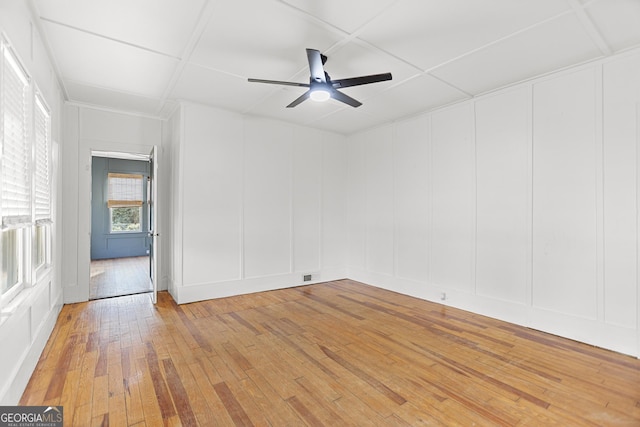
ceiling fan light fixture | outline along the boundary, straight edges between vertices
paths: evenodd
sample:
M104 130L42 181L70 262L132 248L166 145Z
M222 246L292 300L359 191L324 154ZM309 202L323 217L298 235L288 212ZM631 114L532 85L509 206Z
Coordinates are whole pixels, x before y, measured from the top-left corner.
M330 92L325 89L321 88L320 89L316 89L312 91L311 91L309 95L311 99L317 102L324 102L328 100L331 96Z
M355 108L361 106L362 103L340 91L337 88L341 89L353 86L363 85L385 81L393 79L391 73L376 74L336 80L332 80L324 68L327 57L321 54L319 50L306 48L310 74L309 83L301 83L285 81L257 79L249 78L248 82L255 82L309 88L304 93L289 104L285 108L293 108L309 98L317 102L324 102L331 98Z

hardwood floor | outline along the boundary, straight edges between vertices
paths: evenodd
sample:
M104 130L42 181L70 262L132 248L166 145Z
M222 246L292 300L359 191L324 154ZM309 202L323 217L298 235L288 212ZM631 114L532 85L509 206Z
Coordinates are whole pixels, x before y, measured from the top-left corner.
M364 426L469 425L492 426L528 425L591 426L640 426L640 360L478 315L345 280L177 306L167 292L161 292L155 308L147 294L65 305L20 403L24 405L63 405L66 425L156 426L160 425L243 426Z
M149 256L139 256L122 258L91 260L90 287L90 299L96 299L127 295L139 293L149 292L153 290L149 277Z

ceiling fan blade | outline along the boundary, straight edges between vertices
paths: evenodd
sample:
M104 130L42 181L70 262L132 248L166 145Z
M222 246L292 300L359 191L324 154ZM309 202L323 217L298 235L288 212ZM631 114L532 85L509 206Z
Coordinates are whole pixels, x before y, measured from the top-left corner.
M306 48L310 72L311 81L323 83L327 83L326 82L325 72L323 66L323 59L321 54L318 50Z
M307 91L288 105L287 106L286 108L292 108L298 105L304 101L309 98L311 91Z
M249 83L250 82L254 82L271 84L282 85L301 87L310 87L310 84L306 83L301 83L284 81L268 80L260 79L248 78Z
M336 100L344 103L356 108L362 105L360 102L337 90L332 88L330 91L331 93L331 97Z
M331 82L334 88L342 88L349 87L374 83L391 80L392 78L391 73L384 73L382 74L378 74L358 77L342 79L332 80Z

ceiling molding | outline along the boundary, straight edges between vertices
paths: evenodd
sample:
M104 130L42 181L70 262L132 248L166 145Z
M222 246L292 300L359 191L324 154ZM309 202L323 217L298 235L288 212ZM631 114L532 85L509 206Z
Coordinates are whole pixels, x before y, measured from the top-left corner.
M608 56L614 53L613 51L593 22L586 11L584 5L580 4L578 0L567 0L579 20L587 33L592 40L604 55Z
M174 89L186 66L189 62L193 52L212 18L215 7L214 0L206 0L199 14L199 18L184 47L180 56L179 60L170 79L161 96L161 101L156 113L161 113L168 98Z
M69 101L69 95L60 71L60 67L54 54L52 47L47 38L42 26L40 19L40 15L37 7L35 4L35 0L30 0L27 2L32 18L32 25L34 25L39 34L49 60L52 65L56 78L56 80L62 92L63 97L65 101Z
M65 101L65 105L73 106L81 108L86 108L101 111L117 114L120 114L138 117L156 120L162 120L162 118L157 115L153 114L148 114L137 111L126 110L99 105L76 101Z
M113 42L144 51L176 60L180 60L180 58L172 55L137 44L129 42L85 29L67 24L44 17L40 16L40 20L55 25L67 28L76 31L89 35Z

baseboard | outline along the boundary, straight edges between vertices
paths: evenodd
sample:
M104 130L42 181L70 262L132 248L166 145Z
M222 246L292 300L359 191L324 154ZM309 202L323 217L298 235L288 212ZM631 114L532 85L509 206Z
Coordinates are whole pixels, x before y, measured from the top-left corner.
M176 303L180 304L252 293L292 287L342 279L346 278L346 268L336 268L332 269L325 269L318 272L313 272L311 281L303 281L303 273L290 273L220 282L181 286L172 285L169 290Z

